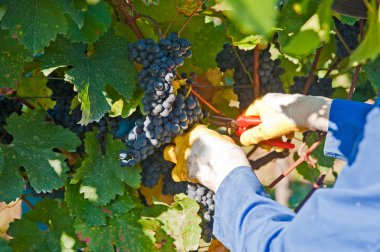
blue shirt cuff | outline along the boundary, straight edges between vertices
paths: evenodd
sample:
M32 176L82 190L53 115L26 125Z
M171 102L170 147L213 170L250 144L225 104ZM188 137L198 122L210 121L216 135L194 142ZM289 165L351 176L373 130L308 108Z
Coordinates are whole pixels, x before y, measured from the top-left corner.
M373 105L360 102L356 102L345 100L335 99L331 106L329 118L329 128L327 134L324 150L325 155L328 156L348 161L352 158L352 154L355 153L356 148L354 145L357 138L360 134L366 121L366 117L368 113L373 107Z

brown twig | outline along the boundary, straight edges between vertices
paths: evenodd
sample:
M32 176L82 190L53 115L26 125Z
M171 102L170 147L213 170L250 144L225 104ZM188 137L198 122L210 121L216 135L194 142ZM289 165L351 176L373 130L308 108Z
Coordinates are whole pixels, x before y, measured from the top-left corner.
M338 38L343 45L345 49L346 49L349 54L351 54L351 50L343 38L339 32L337 28L334 28L334 30Z
M249 160L251 166L253 170L257 170L261 168L263 166L274 160L287 157L289 154L289 152L279 152L273 151L268 154L262 157L255 160Z
M185 22L178 31L178 35L182 32L191 20L195 14L196 14L200 7L204 4L204 0L202 0L196 8L192 13L187 19Z
M32 209L34 209L34 206L26 199L24 195L23 195L20 197L23 202L29 207Z
M347 99L351 100L352 98L352 96L355 90L358 77L361 69L361 65L357 65L359 66L356 66L354 74L350 87L349 92L347 96Z
M143 39L144 37L142 33L136 24L134 19L131 16L126 8L126 7L122 1L120 0L118 0L118 6L122 12L124 16L125 20L125 22L132 30L136 35L138 39Z
M318 63L323 47L323 46L319 48L318 48L313 62L306 81L305 84L303 92L303 94L307 94L308 91L311 85L312 81L314 77L314 73L317 67Z
M319 138L319 140L314 143L313 144L304 155L300 156L291 166L278 177L269 185L269 188L272 188L279 182L293 171L299 165L306 160L306 157L312 153L320 144L324 138L326 134L324 132Z
M326 176L326 174L322 174L313 185L313 187L312 189L305 197L295 209L295 213L298 213L299 211L303 206L309 199L318 188L322 185L324 180Z
M259 72L258 74L259 68L259 48L257 45L254 49L253 58L254 63L253 66L253 95L254 99L255 99L260 96L260 85Z
M192 89L191 88L191 93L195 96L204 104L210 109L218 115L223 116L224 114L217 109L215 107L202 97L202 96Z

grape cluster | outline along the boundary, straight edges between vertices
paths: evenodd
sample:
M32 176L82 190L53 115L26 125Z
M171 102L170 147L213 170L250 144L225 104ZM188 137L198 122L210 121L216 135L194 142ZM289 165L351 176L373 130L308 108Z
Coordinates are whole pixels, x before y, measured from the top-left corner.
M202 238L207 242L211 242L213 223L213 217L215 208L215 204L214 200L215 194L210 190L203 186L199 184L194 184L188 183L186 193L188 197L193 199L197 201L200 205L200 214L202 218L202 224L201 222L202 232Z
M133 166L154 153L155 149L167 144L171 143L174 137L180 135L194 124L198 122L203 118L203 114L199 102L195 96L191 94L188 94L188 87L183 86L177 90L178 93L174 102L170 113L166 117L160 116L148 115L143 118L137 119L135 123L135 127L128 133L125 140L128 148L128 152L121 152L120 157L122 166Z
M190 43L188 40L179 38L176 33L172 33L165 39L160 39L157 44L151 39L144 39L130 45L130 60L142 65L142 68L138 75L138 81L141 87L144 91L144 96L142 100L145 112L146 112L153 116L167 117L172 109L172 104L174 103L175 99L174 89L171 82L176 75L176 67L182 66L184 62L183 58L187 58L191 57L192 53L190 49Z
M82 140L85 133L92 130L96 127L98 128L98 132L97 137L99 142L104 146L107 133L109 133L115 136L118 126L120 119L119 117L110 117L106 115L98 122L94 122L86 125L82 125L78 123L83 115L79 106L71 110L71 105L73 100L77 94L74 90L74 86L69 82L63 80L57 79L52 79L48 81L47 85L52 91L52 100L56 101L56 104L53 109L49 109L48 112L49 116L53 119L55 123L69 129L78 135ZM83 149L83 145L79 151L81 152Z
M314 76L310 87L306 95L321 96L329 97L333 94L334 90L332 87L332 79L327 77L325 78L319 78L316 76ZM293 78L294 82L294 83L290 88L290 93L293 94L298 93L302 95L305 84L307 77L301 77L297 76Z
M6 119L13 113L15 112L21 115L22 105L17 99L11 99L4 95L0 95L0 143L5 144L9 144L12 142L12 138L13 139L11 135L7 133L4 127L6 123Z
M142 184L145 186L153 188L157 183L161 175L164 174L168 173L174 166L174 164L170 162L165 160L163 157L163 148L160 148L160 149L154 152L153 155L142 161L141 160L142 174L141 172L142 178Z
M218 66L222 72L228 71L226 69L234 70L234 74L233 78L235 83L234 90L238 97L240 104L240 109L243 110L248 107L253 100L253 91L252 82L254 75L253 68L254 70L253 50L244 51L234 47L229 44L225 44L222 51L217 54L216 59ZM271 92L284 93L283 84L281 80L281 76L284 72L283 68L279 67L281 61L278 59L272 60L269 50L260 51L259 60L259 67L258 72L260 83L260 94L263 95Z
M350 49L351 51L355 49L358 45L359 44L360 30L360 26L358 21L354 25L350 25L341 23L338 19L334 18L334 20L336 28L343 39L344 41ZM338 58L343 58L349 56L349 52L338 37L336 34L336 36L337 54Z

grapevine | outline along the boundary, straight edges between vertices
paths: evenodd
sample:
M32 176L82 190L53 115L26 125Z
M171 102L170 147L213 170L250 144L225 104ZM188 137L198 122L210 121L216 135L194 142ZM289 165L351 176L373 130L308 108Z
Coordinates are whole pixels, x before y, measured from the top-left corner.
M231 6L213 1L101 0L75 1L53 4L48 1L0 1L0 203L23 202L22 214L5 227L0 226L0 251L53 251L59 249L75 251L216 251L213 230L216 194L200 184L174 181L172 175L175 164L164 159L163 151L176 137L189 132L198 123L238 139L228 125L215 123L215 118L236 119L257 97L274 92L373 101L379 89L377 69L379 64L378 33L375 25L379 8L374 1L367 1L367 20L346 16L330 8L324 1L296 4L292 1L264 1L258 5L240 0L229 1ZM260 158L254 155L262 150L260 145L244 148L255 171L264 165L273 166L272 160L287 157L291 165L283 167L281 175L264 185L268 191L293 171L300 175L290 178L290 185L314 186L310 192L291 191L296 202L291 206L297 213L317 188L332 184L336 179L329 176L335 160L324 157L322 150L325 133L309 132L303 136L298 153L274 151Z

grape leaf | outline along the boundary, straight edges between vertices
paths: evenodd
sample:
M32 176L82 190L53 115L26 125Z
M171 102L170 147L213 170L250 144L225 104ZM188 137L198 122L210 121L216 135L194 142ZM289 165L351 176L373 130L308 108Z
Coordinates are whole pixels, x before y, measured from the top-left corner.
M28 97L33 96L38 98L33 99L29 99L28 102L32 105L37 108L41 108L45 110L54 106L55 102L48 98L52 95L52 91L46 85L47 79L42 73L38 71L34 71L31 76L26 77L22 78L20 84L18 85L17 92L18 96L23 97Z
M84 21L83 27L79 27L73 21L69 23L68 35L71 41L80 42L93 43L97 41L109 28L111 24L112 18L109 11L106 3L102 1L95 5L89 5L86 11L83 11L80 13Z
M42 57L44 69L68 65L74 66L66 72L68 78L75 86L78 92L81 102L82 116L81 123L86 124L94 120L98 121L111 107L105 95L105 86L110 85L126 99L131 98L136 87L137 75L134 65L129 61L128 56L127 39L115 36L113 32L109 32L100 39L94 46L91 51L90 55L86 55L86 48L85 44L79 43L71 43L67 39L60 37L47 49L45 55Z
M23 219L17 220L10 225L9 234L14 237L10 242L11 246L14 251L70 251L81 248L80 243L77 239L73 226L73 219L71 218L65 205L54 200L47 199L45 201L37 203L31 211L25 214ZM42 223L45 228L41 228L41 223Z
M201 75L209 68L213 68L217 67L215 60L215 55L223 48L223 44L227 42L227 38L225 32L225 25L220 25L215 27L212 23L205 23L204 17L194 17L191 22L182 33L183 37L188 39L191 43L192 57L186 60L185 65L180 71L194 72L194 71ZM208 34L208 36L204 36L204 34Z
M72 181L72 183L78 183L80 179L81 181L80 193L84 193L84 197L88 199L96 205L104 205L108 203L118 195L123 195L125 191L124 188L125 184L135 188L139 187L140 181L140 169L136 167L128 168L124 168L120 166L119 154L125 147L120 140L113 140L111 135L107 135L105 142L105 154L103 155L97 139L96 132L87 132L85 139L85 149L89 157L85 158Z
M153 243L155 243L155 248L160 251L178 251L175 249L174 242L175 242L173 238L172 238L163 230L160 222L156 220L152 219L142 219L138 222L142 225L145 235L150 238Z
M355 65L359 63L364 63L367 59L375 60L380 53L380 47L378 46L380 43L380 20L378 17L380 9L377 5L377 0L372 0L370 4L369 3L367 22L368 29L364 39L350 56L350 64Z
M106 217L116 217L128 212L136 206L128 192L127 192L122 196L117 196L115 200L111 201L109 204L103 207L96 206L89 201L84 198L82 194L80 194L80 184L74 185L67 185L65 192L65 200L72 216L78 219L78 221L84 224L91 225L106 225Z
M260 43L262 37L258 35L250 35L246 36L241 34L236 28L233 24L229 24L227 32L228 36L232 39L232 45L236 46L240 49L245 50L250 50L254 49L257 44Z
M24 46L19 43L17 39L11 37L9 33L3 30L0 30L0 77L0 88L4 88L9 87L15 88L16 86L15 84L20 80L22 73L24 63L31 60L32 56L28 50Z
M268 0L264 1L258 0L228 0L224 1L231 9L224 11L225 15L232 20L232 21L241 32L242 34L249 35L254 34L267 35L271 34L275 25L277 14L277 7L276 9L277 1L275 0Z
M1 238L0 239L0 251L5 252L12 252L12 250L8 243L5 239Z
M187 198L185 194L179 194L174 196L175 202L169 207L168 207L163 212L163 206L157 206L161 210L156 212L156 216L155 219L163 223L163 230L176 241L174 243L178 251L182 251L197 250L201 234L201 229L199 225L201 220L197 213L199 209L199 205L197 204L195 200Z
M45 46L49 45L50 41L54 40L58 34L65 34L68 26L66 17L65 16L65 9L62 8L62 1L56 0L19 0L17 1L7 0L8 9L2 20L1 24L3 29L10 29L10 33L14 36L19 38L26 47L35 54L41 52Z
M289 42L295 34L297 34L306 21L316 12L318 4L317 1L290 0L285 2L280 12L279 17L278 25L281 30L277 33L279 34L278 39L281 47L285 47Z
M313 184L320 175L320 171L316 168L311 167L305 162L303 162L296 168L298 173L306 180L311 182ZM294 160L298 159L298 155L295 155L298 153L295 153L294 158Z
M38 192L49 192L63 186L66 179L66 171L69 169L64 161L65 155L53 151L53 148L59 148L70 151L75 151L80 144L80 141L75 134L70 131L59 126L48 124L44 122L45 114L43 111L29 111L22 114L23 115L12 114L7 121L6 129L14 138L12 145L0 145L3 153L4 167L0 175L0 201L5 201L9 202L20 196L22 193L24 182L18 171L21 166L24 168L32 187Z
M376 92L379 92L380 90L380 81L379 83L380 77L380 57L379 55L376 59L364 65L364 67L363 67L367 75L368 79L371 83Z
M82 224L76 224L75 228L78 235L81 240L85 241L91 251L114 252L114 244L117 251L154 251L154 245L148 236L144 233L141 225L138 221L138 217L135 212L130 212L117 218L110 219L105 226L97 226L93 227Z

